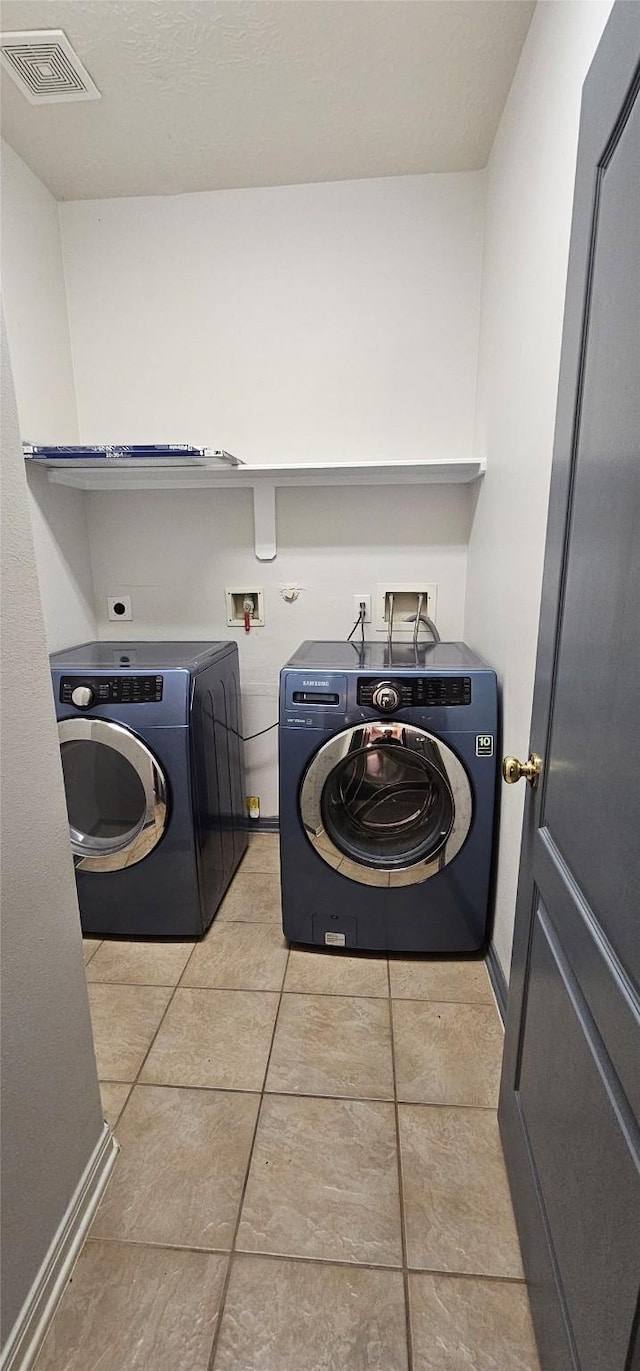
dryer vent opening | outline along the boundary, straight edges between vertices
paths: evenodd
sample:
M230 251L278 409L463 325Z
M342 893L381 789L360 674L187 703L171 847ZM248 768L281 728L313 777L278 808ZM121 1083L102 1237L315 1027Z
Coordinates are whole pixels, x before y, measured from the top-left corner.
M0 38L0 55L3 66L31 104L73 102L101 99L101 94L62 30L35 30L2 34Z

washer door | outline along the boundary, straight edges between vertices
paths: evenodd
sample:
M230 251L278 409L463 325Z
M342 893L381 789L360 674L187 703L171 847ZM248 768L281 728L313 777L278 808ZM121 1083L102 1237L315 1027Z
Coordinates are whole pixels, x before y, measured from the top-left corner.
M154 849L164 833L168 817L168 788L165 776L152 752L127 728L109 721L86 717L61 721L58 727L65 786L71 845L76 866L87 871L115 871L139 862Z
M466 772L451 749L431 733L408 724L380 721L349 728L329 740L316 754L305 773L300 793L300 814L307 837L323 860L349 878L367 885L408 885L425 881L445 867L459 852L469 832L472 818L472 791Z

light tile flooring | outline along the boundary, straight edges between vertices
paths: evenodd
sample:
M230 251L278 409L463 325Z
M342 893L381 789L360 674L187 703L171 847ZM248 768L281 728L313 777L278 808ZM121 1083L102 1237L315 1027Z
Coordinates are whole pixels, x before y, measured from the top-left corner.
M348 1371L537 1371L538 1366L496 1119L502 1030L482 961L435 961L289 950L280 931L277 839L257 834L215 922L202 944L147 944L85 940L85 956L104 1111L122 1146L116 1170L38 1361L37 1371Z

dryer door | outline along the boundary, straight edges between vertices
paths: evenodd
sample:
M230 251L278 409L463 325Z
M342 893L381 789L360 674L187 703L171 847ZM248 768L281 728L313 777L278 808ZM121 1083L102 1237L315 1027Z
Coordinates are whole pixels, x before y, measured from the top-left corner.
M300 793L300 812L305 832L320 857L349 878L367 885L394 886L424 882L451 862L463 846L472 822L472 790L464 767L449 747L429 732L405 723L380 721L349 728L329 740L313 758L305 774Z
M78 869L97 872L116 871L140 861L154 849L164 833L168 817L168 785L160 765L146 745L125 727L105 720L84 717L63 720L58 725L71 843L75 863Z

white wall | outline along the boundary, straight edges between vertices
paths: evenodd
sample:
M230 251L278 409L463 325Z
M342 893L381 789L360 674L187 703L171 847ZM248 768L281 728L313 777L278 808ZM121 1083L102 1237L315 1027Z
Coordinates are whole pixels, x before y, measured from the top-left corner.
M243 690L245 734L259 730L277 719L278 669L304 638L345 638L354 623L353 595L374 591L378 580L409 581L413 578L438 584L438 621L444 638L462 637L466 558L471 496L468 488L429 487L403 488L284 489L278 493L278 557L272 564L257 563L253 551L253 513L250 493L232 491L96 493L89 496L89 523L101 638L133 637L236 638L239 644ZM277 813L276 732L247 744L248 790L261 796L263 816ZM224 585L264 587L266 625L248 634L225 627ZM130 593L135 617L130 625L107 622L106 595ZM293 580L303 587L297 603L285 604L278 588Z
M83 441L192 441L224 446L248 462L412 458L469 456L472 443L479 301L483 175L466 173L65 204L60 206L80 431Z
M503 751L526 756L529 733L572 204L582 84L611 9L610 0L585 0L581 3L538 4L488 165L475 453L486 458L488 471L478 497L469 550L465 627L465 638L499 670L503 686ZM494 941L505 975L510 964L525 786L503 788Z
M194 441L224 445L249 462L462 457L472 448L479 313L483 176L470 173L60 205L80 430L83 440ZM89 518L99 632L104 637L239 637L245 706L245 732L255 731L276 719L278 669L304 637L345 637L353 623L353 596L385 579L435 581L439 586L438 619L442 635L459 638L462 632L469 494L464 488L285 490L278 495L278 558L271 566L254 559L251 501L239 493L90 495ZM229 585L265 586L267 623L248 638L225 627L223 587ZM261 797L263 815L276 813L276 735L249 744L249 789ZM106 595L120 593L133 596L134 619L125 629L106 620ZM296 605L285 606L277 588L289 580L305 587Z
M1 144L2 192L2 283L21 434L24 440L43 443L77 443L78 431L57 203L44 186L6 143ZM48 485L42 471L29 472L31 510L39 579L50 651L97 636L86 519L86 503L82 492L61 492Z
M6 350L2 318L2 541L2 1055L2 1338L4 1342L16 1320L104 1127L93 1050L79 919L54 711L10 364Z

